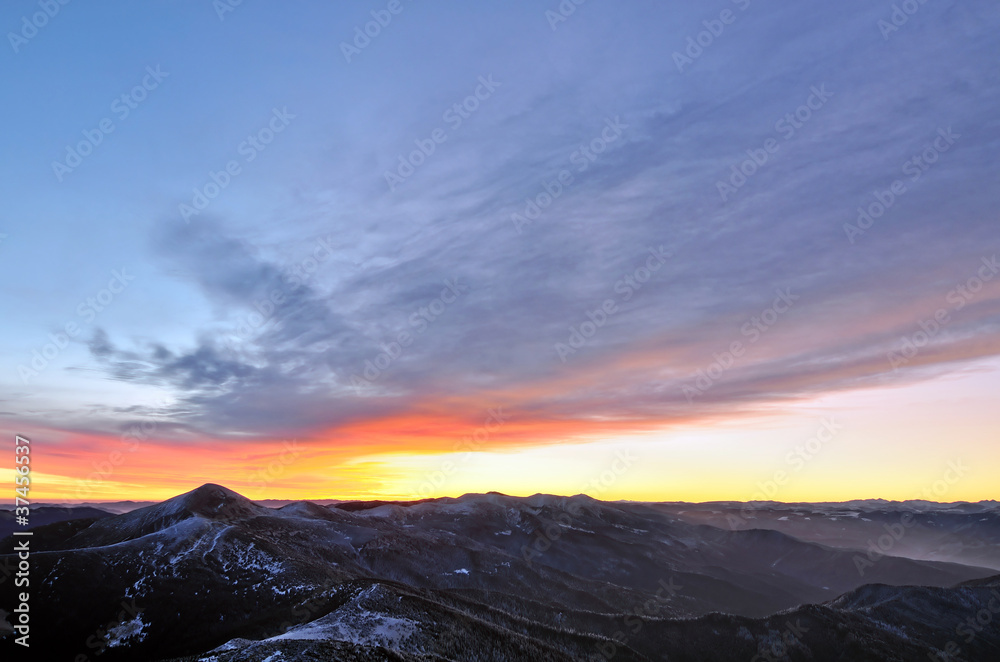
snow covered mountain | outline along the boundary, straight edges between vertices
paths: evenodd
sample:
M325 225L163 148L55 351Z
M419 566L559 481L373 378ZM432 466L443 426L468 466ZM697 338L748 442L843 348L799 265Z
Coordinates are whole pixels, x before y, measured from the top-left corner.
M36 530L33 577L37 578L34 619L61 634L43 643L57 659L101 653L100 660L155 659L198 654L207 660L310 659L436 659L557 660L584 659L615 647L617 659L658 659L657 651L686 651L683 632L712 632L720 651L742 649L770 638L770 622L789 609L820 622L825 637L838 638L837 619L882 633L854 597L872 583L895 588L880 609L919 623L910 609L895 609L922 591L937 587L915 612L934 623L955 604L988 596L984 587L947 588L997 574L992 568L911 558L841 545L817 544L768 527L739 529L694 522L678 504L608 503L582 496L517 498L494 493L407 503L347 502L325 506L301 501L272 510L223 487L209 484L164 502L119 515L50 525ZM977 558L998 559L993 518L957 522L963 539L982 542ZM855 505L858 517L841 518L835 509L825 513L858 538L884 512L885 504ZM881 529L916 539L950 519ZM781 521L782 505L756 510L765 521Z

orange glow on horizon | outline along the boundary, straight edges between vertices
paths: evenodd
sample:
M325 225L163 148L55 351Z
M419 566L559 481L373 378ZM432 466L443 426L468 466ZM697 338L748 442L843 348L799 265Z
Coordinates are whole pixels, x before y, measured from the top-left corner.
M253 499L410 499L492 491L524 496L540 492L569 495L583 492L605 500L688 501L755 500L779 470L790 475L773 496L773 501L843 501L860 498L923 499L954 461L971 468L960 480L932 498L943 501L1000 499L995 477L1000 474L1000 447L995 442L995 392L1000 380L1000 362L995 362L909 386L868 388L829 394L795 403L763 406L727 417L661 421L564 420L532 418L512 408L450 402L438 404L431 413L373 419L311 434L308 438L279 440L172 440L157 438L155 428L148 439L89 435L42 428L22 431L34 443L32 500L54 502L162 500L210 482L222 484ZM844 430L806 462L791 462L788 455L813 436L822 419L834 415ZM621 452L636 458L624 472L609 481L607 472ZM476 416L436 415L433 411L480 411ZM13 479L12 469L2 469L0 477Z

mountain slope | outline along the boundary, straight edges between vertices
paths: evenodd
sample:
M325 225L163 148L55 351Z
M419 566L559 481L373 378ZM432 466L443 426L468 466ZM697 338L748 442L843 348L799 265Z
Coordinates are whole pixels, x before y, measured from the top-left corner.
M825 603L868 582L948 586L993 574L987 569L890 557L879 558L861 577L854 562L859 550L833 549L770 530L731 531L684 521L649 504L599 502L588 497L510 497L493 493L410 503L318 504L299 502L270 510L218 485L207 485L162 503L89 523L81 530L59 524L38 530L33 555L33 616L61 634L39 643L57 657L105 649L101 659L145 659L201 653L235 639L261 641L286 634L287 629L323 618L309 631L335 633L316 642L345 637L358 646L394 647L363 632L407 629L406 646L394 645L399 655L452 654L431 646L435 625L446 624L458 638L476 623L476 641L508 641L511 653L530 659L580 659L641 619L645 635L630 638L630 654L641 660L691 632L701 632L706 622L742 623L807 603ZM830 612L861 628L868 617L831 602ZM284 647L279 643L252 644L263 651Z

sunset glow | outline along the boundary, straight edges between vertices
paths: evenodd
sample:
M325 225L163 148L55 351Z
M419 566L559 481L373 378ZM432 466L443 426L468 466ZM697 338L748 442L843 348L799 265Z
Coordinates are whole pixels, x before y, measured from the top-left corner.
M16 52L4 89L24 102L10 108L0 252L11 286L5 291L0 415L5 428L35 444L33 498L64 502L162 499L213 481L257 499L405 499L477 492L585 494L612 500L847 500L855 498L981 500L1000 498L996 395L1000 382L1000 288L997 233L996 84L978 57L990 49L978 9L922 8L921 21L947 14L956 33L934 44L877 29L885 8L858 4L819 22L803 8L737 7L724 43L678 58L705 13L701 8L588 3L563 22L525 5L406 8L366 47L343 48L373 9L313 6L309 22L273 4L202 17L159 2L151 9L68 8ZM830 419L838 429L814 454L794 455ZM970 469L935 492L955 461ZM446 34L456 50L432 47Z

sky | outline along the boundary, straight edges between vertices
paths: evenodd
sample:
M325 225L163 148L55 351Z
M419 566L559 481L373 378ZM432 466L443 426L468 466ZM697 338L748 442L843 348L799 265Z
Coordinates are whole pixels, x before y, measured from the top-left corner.
M900 3L717 0L712 3L565 1L280 3L197 0L116 2L8 2L0 10L4 132L0 138L0 263L4 272L0 337L0 419L6 435L31 439L33 498L52 501L157 500L215 481L253 498L412 498L477 492L587 494L601 499L837 501L859 498L965 500L998 499L1000 350L1000 171L1000 5L983 0ZM13 477L13 453L0 478Z

